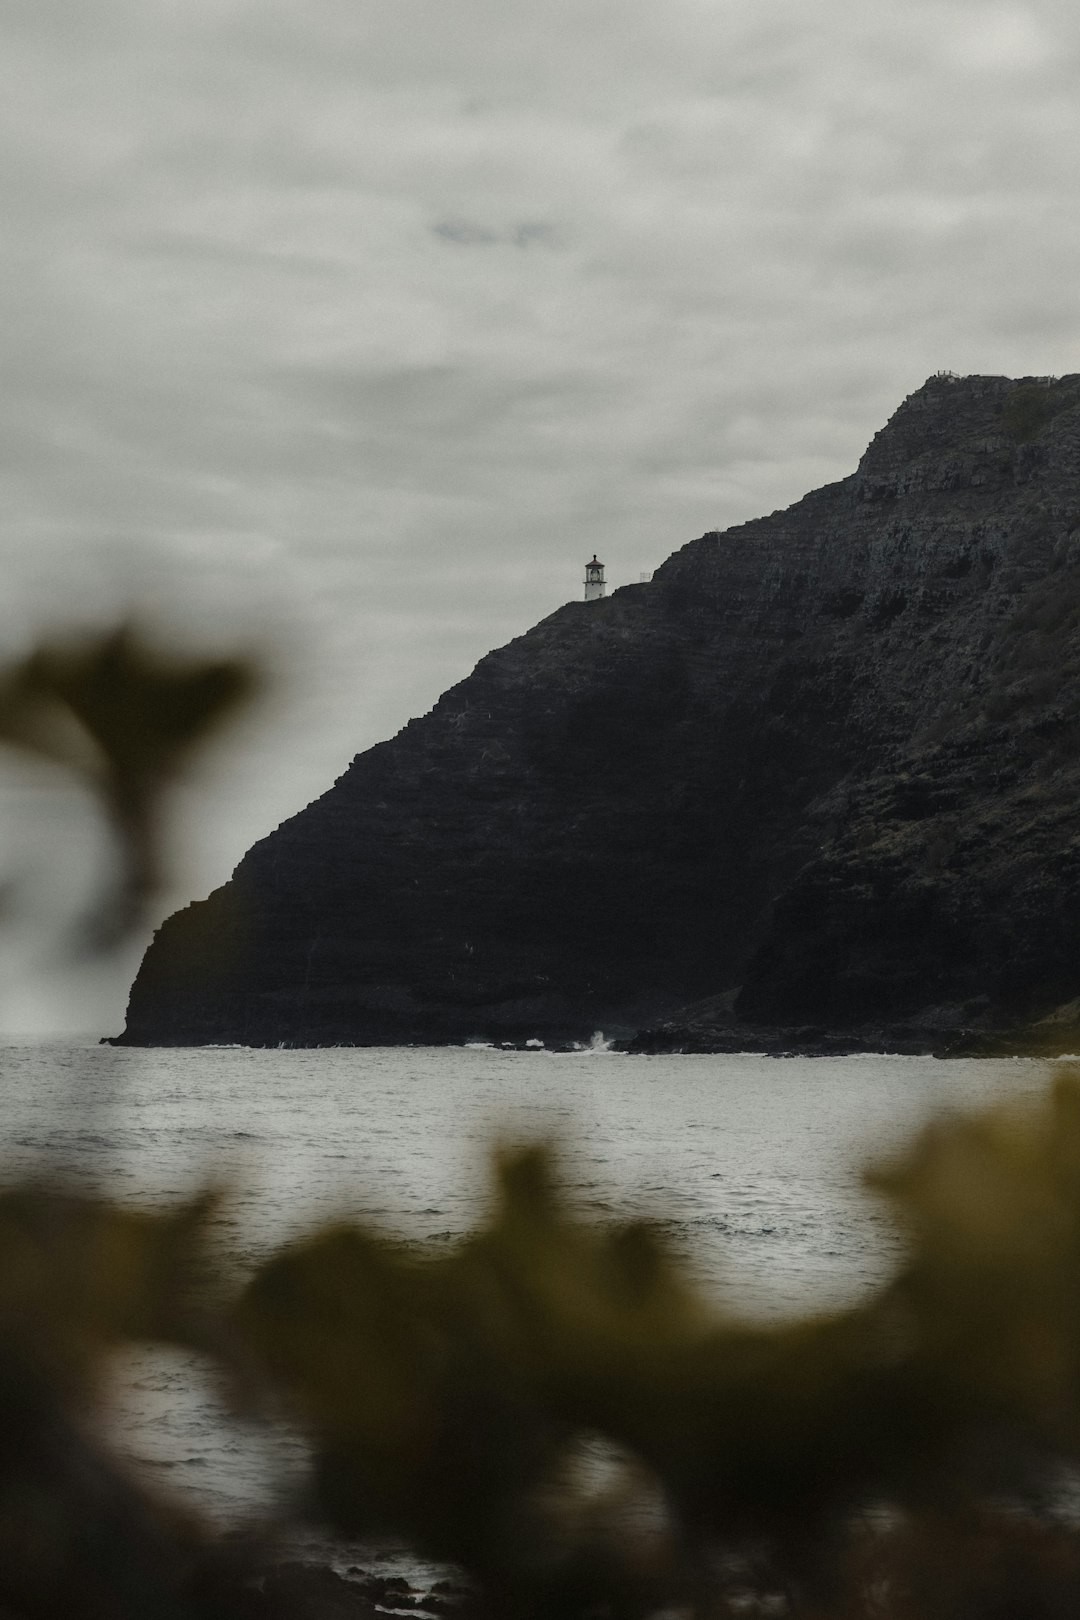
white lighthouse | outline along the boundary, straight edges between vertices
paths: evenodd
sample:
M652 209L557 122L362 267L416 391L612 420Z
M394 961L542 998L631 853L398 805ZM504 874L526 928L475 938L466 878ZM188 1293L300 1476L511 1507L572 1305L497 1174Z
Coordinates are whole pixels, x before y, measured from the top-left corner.
M585 577L584 584L585 588L584 599L588 601L603 598L606 594L606 585L604 575L604 565L599 562L595 553L592 560L585 565Z

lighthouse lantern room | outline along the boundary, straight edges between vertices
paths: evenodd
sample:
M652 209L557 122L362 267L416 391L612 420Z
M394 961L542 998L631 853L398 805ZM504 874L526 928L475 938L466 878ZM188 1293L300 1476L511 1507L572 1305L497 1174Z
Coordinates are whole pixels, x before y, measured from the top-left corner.
M604 575L604 565L598 561L595 552L592 560L586 563L584 584L585 588L584 599L588 601L603 598L606 594L606 585Z

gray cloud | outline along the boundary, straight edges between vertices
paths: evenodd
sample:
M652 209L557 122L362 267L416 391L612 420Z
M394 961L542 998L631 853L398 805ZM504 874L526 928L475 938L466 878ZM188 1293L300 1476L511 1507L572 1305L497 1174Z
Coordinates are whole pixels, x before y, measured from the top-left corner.
M528 221L514 224L501 230L495 230L466 219L452 219L438 222L432 228L435 235L459 246L489 246L506 242L520 249L540 245L551 247L557 246L559 241L558 233L553 226L542 221Z

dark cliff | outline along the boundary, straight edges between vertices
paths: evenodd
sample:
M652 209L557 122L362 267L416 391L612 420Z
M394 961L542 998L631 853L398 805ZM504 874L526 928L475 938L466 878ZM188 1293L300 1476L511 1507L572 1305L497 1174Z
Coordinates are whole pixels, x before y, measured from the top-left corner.
M571 603L487 658L424 717L358 758L325 795L251 849L227 886L169 919L152 942L132 990L124 1041L135 1043L300 1043L571 1039L658 1025L695 1002L654 1045L692 1029L698 1044L755 1044L750 1027L803 1026L880 1045L880 1030L926 1046L928 1030L1014 1027L1080 995L1080 377L1052 381L934 377L903 404L849 477L773 515L685 545L652 578L598 603Z

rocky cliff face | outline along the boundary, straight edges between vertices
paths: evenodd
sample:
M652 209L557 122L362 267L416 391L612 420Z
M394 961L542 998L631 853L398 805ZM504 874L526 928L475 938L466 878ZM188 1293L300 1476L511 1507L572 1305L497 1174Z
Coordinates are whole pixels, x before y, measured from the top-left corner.
M1051 381L934 377L902 405L849 477L776 514L687 544L643 584L596 603L571 603L484 660L426 716L357 759L326 794L253 848L224 889L168 919L135 979L124 1040L133 1043L298 1043L577 1039L668 1024L651 1041L746 1044L793 1025L839 1039L933 1044L927 1031L1009 1027L1045 1016L1080 990L1080 376Z

